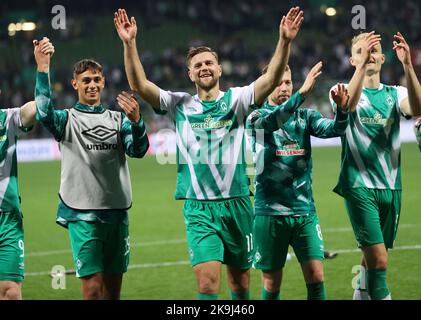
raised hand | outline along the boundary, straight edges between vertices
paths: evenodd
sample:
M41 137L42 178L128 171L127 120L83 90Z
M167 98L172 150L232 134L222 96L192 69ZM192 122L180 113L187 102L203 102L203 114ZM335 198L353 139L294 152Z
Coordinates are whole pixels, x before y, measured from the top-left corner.
M361 48L361 54L362 62L364 65L370 62L371 54L372 49L378 44L379 44L381 40L381 36L380 36L373 31L369 33L365 39L360 40L362 45Z
M37 65L39 71L48 71L49 66L50 62L50 59L54 53L55 52L54 47L48 38L44 37L43 39L39 41L37 40L33 40L34 50L34 54Z
M134 96L124 91L122 93L117 96L118 105L121 107L129 119L133 122L138 123L140 119L140 110L139 105L137 101Z
M118 11L114 13L114 21L115 27L120 38L124 43L129 43L133 40L135 40L137 33L137 26L135 18L133 17L129 20L126 12L125 9L118 9Z
M323 64L320 60L316 65L315 64L308 74L305 81L299 91L301 95L306 96L313 88L316 82L317 77L322 73L321 69L322 69Z
M409 65L413 62L411 62L411 57L410 48L408 44L401 33L397 32L394 36L395 41L393 41L393 49L396 53L399 60L405 65Z
M304 14L302 10L301 11L299 7L294 7L296 8L291 8L286 16L283 16L280 25L280 35L284 40L288 40L291 41L295 38L298 33L302 23L304 19Z
M344 84L340 84L338 83L335 89L331 91L331 96L333 100L339 108L346 112L348 111L348 107L349 97L348 91Z

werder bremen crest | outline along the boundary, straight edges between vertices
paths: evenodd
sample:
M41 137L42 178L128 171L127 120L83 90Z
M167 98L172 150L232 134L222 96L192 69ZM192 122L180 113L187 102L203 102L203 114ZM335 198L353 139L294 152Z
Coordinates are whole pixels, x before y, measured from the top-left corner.
M228 107L226 103L223 101L220 103L220 108L223 112L227 112L228 111Z
M393 98L389 95L387 95L386 101L389 107L393 107L394 103L394 102Z

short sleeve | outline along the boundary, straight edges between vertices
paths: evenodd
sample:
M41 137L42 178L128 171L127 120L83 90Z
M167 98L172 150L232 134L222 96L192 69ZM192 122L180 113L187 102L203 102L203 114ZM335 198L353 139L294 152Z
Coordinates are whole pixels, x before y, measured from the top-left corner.
M395 87L397 91L398 106L400 109L402 101L408 97L408 93L407 88L406 88L402 86L395 86Z
M251 106L254 105L254 83L253 81L250 85L242 87L235 87L230 89L232 93L232 98L231 105L232 103L232 108L236 113L241 112L245 114L247 114Z
M161 114L168 114L173 120L175 116L175 110L176 106L185 98L185 96L189 94L182 92L175 92L167 91L160 89L160 110L156 113Z
M337 87L337 85L335 85L331 87L328 93L329 100L332 107L335 112L336 112L336 104L333 100L331 94L332 94L332 90L333 92Z
M21 108L9 108L11 109L7 109L9 125L9 130L14 130L14 134L19 135L23 134L21 133L26 133L32 129L32 127L27 128L22 125L20 113L21 113Z

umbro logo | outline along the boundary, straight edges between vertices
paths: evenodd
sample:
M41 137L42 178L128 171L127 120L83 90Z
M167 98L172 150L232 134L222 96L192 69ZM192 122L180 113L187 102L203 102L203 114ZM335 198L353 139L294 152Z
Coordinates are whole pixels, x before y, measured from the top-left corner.
M113 129L110 129L101 125L99 125L95 127L84 131L82 131L82 134L100 141L105 141L111 137L117 134L117 130Z

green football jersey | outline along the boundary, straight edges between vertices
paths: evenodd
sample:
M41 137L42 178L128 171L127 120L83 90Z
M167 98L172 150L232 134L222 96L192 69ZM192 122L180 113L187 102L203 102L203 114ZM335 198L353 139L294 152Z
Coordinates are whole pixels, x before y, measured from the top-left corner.
M298 91L290 99L280 106L272 106L266 101L262 108L251 113L247 121L247 127L252 129L252 148L256 171L255 180L255 199L254 206L256 215L302 215L315 213L314 199L312 193L312 168L311 145L310 137L327 138L337 137L345 133L348 122L348 113L338 112L334 120L325 118L317 111L307 108L297 109L304 101Z
M162 113L167 113L175 123L176 131L176 153L178 170L175 197L177 199L215 200L246 196L249 196L249 185L246 173L245 142L245 121L250 107L254 102L254 82L248 86L232 88L225 92L220 92L218 98L213 101L201 101L198 96L182 92L160 91L160 104Z
M17 138L23 133L28 131L29 129L23 127L20 118L20 108L12 108L10 109L4 109L0 110L0 212L21 212L19 191L18 187L17 170L17 161L16 148Z
M344 188L354 188L363 187L375 189L384 189L401 190L400 151L400 104L407 96L406 88L398 86L391 86L380 84L378 89L363 88L362 93L355 112L350 113L349 124L345 136L341 137L342 143L341 170L338 184L333 190L342 196ZM332 107L336 108L335 104L331 99Z

